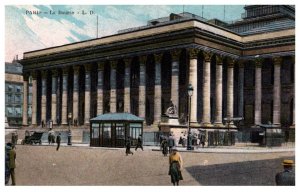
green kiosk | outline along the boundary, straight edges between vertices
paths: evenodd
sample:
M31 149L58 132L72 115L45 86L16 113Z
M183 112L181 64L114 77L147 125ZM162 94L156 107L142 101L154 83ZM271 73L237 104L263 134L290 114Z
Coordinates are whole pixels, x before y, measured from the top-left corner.
M129 113L108 113L106 114L100 115L94 118L90 119L90 146L99 147L125 147L125 140L129 135L131 140L131 145L136 145L139 134L143 134L143 123L144 119Z

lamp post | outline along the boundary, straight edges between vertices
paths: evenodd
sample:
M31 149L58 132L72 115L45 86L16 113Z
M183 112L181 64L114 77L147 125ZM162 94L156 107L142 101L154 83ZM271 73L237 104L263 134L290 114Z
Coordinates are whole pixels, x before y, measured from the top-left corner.
M68 120L69 127L68 134L68 141L67 145L72 145L71 140L71 136L72 138L71 134L70 125L71 125L72 113L70 113L68 114L68 118L69 122Z
M191 99L193 92L193 88L191 84L188 85L188 90L187 88L189 98L188 101L188 129L187 144L187 150L192 150L191 143L191 138L190 123L190 118L191 114L190 116L191 108Z

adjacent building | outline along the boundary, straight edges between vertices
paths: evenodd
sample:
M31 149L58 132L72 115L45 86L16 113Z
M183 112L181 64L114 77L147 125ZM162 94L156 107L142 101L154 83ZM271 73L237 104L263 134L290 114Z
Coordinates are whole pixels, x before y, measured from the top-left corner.
M53 121L53 126L66 125L70 121L82 126L89 127L90 119L99 115L110 112L129 112L144 119L144 132L151 131L158 131L158 125L162 115L170 105L171 101L177 107L179 116L183 119L187 118L188 108L187 88L190 83L194 89L191 99L191 128L224 129L224 117L245 117L242 126L249 128L259 124L271 122L275 124L287 127L294 125L295 83L294 79L295 57L295 6L278 5L245 6L245 13L241 20L230 23L217 20L209 20L187 12L176 14L172 13L167 17L150 20L146 26L121 30L116 34L91 40L38 50L24 53L24 58L19 62L23 65L24 89L24 95L30 94L28 87L30 76L32 80L32 117L27 113L23 113L23 125L39 126L42 122ZM29 108L30 98L24 97L23 105L25 109Z
M23 118L23 98L24 94L23 89L23 71L22 73L23 66L15 60L14 59L12 63L5 62L5 115L7 119L7 123L11 126L22 126ZM27 116L27 120L30 124L31 122L31 100L32 102L31 93L31 86L30 86L29 86L27 92L28 99L29 101L27 105L27 111L26 109ZM30 85L32 80L28 80L29 85Z

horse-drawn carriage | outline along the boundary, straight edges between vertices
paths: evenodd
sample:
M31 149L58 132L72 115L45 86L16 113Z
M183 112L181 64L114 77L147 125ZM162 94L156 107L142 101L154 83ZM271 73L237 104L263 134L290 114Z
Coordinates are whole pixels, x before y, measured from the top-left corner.
M41 145L42 144L41 139L42 136L44 132L30 131L26 131L25 133L25 137L22 141L23 146L25 144L37 144L37 143Z

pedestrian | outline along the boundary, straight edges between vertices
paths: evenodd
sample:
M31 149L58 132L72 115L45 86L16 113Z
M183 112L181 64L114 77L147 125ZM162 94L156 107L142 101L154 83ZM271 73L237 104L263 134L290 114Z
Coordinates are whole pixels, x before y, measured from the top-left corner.
M142 150L143 152L142 138L142 134L140 134L138 138L137 144L135 150L136 151L138 150L136 149L140 147Z
M48 140L49 146L51 144L52 140L52 134L51 127L48 133Z
M133 156L133 152L131 152L130 147L131 147L131 143L130 136L128 136L125 144L126 146L126 156L128 156L128 154L132 154Z
M178 145L182 144L181 145L183 144L183 139L181 135L178 143Z
M173 134L170 134L168 140L169 152L171 155L172 149L175 145L175 141L172 135Z
M12 144L11 143L7 143L5 147L5 184L7 185L9 183L10 175L10 166L9 168L10 160L10 153L12 146Z
M183 179L181 171L183 166L183 161L181 156L176 148L173 148L172 152L169 157L169 174L171 177L171 181L175 187L175 183L178 187L179 184L179 181Z
M168 152L168 143L165 137L163 137L161 146L163 155L166 156L167 156Z
M283 186L295 186L295 171L293 170L294 162L293 160L285 160L282 162L283 168L284 166L284 171L277 173L275 177L276 185Z
M56 138L57 147L56 150L58 151L60 146L61 138L61 133L59 133Z
M198 136L199 138L199 145L202 145L202 148L204 148L206 138L205 135L205 131L204 130L200 130L200 132Z
M9 153L9 168L10 174L12 181L12 185L16 185L15 176L15 170L16 166L15 162L16 156L15 146L13 145L11 145L11 149Z

